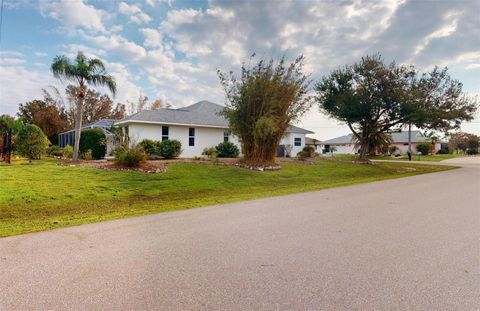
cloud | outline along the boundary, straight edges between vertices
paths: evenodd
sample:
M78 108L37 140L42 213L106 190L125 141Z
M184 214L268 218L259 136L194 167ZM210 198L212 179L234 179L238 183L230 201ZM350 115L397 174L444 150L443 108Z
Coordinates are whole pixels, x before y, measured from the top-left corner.
M44 57L48 56L48 54L44 52L35 52L35 54L34 52L35 56L40 57Z
M56 1L52 0L41 0L39 3L40 13L44 16L50 17L58 21L61 26L61 30L71 35L73 35L79 28L93 32L106 33L107 31L104 24L104 20L110 18L110 16L106 11L96 8L92 5L87 4L82 0L77 0L73 1L67 0Z
M480 63L476 63L474 64L468 64L466 67L467 71L468 70L480 69Z
M41 88L44 88L49 85L59 85L59 84L48 71L39 71L28 69L23 66L0 66L0 93L1 104L0 107L0 114L8 114L12 115L16 114L18 108L18 104L24 102L32 100L41 96Z
M134 4L130 5L124 2L120 2L119 7L119 12L124 15L130 17L130 22L137 24L149 23L152 19L152 18L141 10L139 6Z

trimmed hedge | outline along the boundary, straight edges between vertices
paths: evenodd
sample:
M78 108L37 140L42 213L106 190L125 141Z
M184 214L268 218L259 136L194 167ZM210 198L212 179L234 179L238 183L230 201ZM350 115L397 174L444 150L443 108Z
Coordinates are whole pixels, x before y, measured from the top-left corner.
M177 140L167 140L160 142L160 143L158 147L158 154L162 157L168 159L175 158L179 156L182 150L181 149L181 142Z
M215 147L217 157L222 158L235 158L239 156L239 150L237 146L231 142L226 141L228 142L223 142L219 144Z
M144 150L147 155L153 155L157 154L160 142L155 140L148 139L144 139L137 145L140 147Z
M48 139L43 132L37 125L30 124L23 127L18 134L16 138L16 150L23 156L28 158L30 162L34 160L40 159L41 155L45 154L48 143Z
M79 149L81 154L87 153L91 149L91 154L93 159L101 159L105 157L106 151L106 137L102 129L88 129L86 130L82 130L81 134L80 143Z
M429 151L430 153L431 145L428 143L418 143L416 147L417 151L421 153L423 155L428 155Z

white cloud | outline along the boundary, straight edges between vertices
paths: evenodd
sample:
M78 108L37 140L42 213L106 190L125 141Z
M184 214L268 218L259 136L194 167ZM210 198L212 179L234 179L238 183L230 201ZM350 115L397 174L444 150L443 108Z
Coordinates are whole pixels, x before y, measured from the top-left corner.
M107 33L106 29L104 25L104 20L109 18L110 16L106 11L96 8L92 5L87 4L82 0L77 0L73 1L67 0L56 1L50 0L41 0L39 3L40 11L43 16L48 16L58 21L61 26L61 30L73 35L78 29L83 29L94 32Z
M48 71L37 71L26 68L22 66L0 66L0 93L0 114L8 114L12 115L16 114L18 108L18 104L27 101L32 100L41 96L41 88L44 88L49 85L59 85L59 84Z
M152 19L150 16L143 12L139 6L134 4L130 5L124 2L120 2L119 7L119 12L124 15L130 17L130 22L137 24L149 23Z
M473 64L468 64L466 67L467 71L468 70L480 69L480 63L475 63Z
M40 57L44 57L48 56L48 54L44 52L35 52L35 54L34 52L35 56Z

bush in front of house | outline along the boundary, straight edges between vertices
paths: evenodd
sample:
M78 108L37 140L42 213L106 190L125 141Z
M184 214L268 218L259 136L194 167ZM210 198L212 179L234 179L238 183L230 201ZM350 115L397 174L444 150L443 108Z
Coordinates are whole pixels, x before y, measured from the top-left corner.
M155 140L148 139L144 139L137 145L139 146L144 150L147 156L149 156L157 154L160 142Z
M32 160L36 160L40 159L41 155L45 154L48 143L48 139L43 132L37 125L30 124L23 127L18 134L16 138L16 151L21 155L28 158L30 164Z
M166 140L159 143L158 147L158 151L157 153L162 157L166 159L168 159L175 158L179 156L182 150L181 149L181 142L177 140Z
M142 147L138 145L130 147L127 145L123 145L117 148L116 148L114 152L115 158L114 160L116 164L124 165L130 167L138 167L146 161L146 156L145 152Z
M68 159L72 159L74 150L73 151L73 147L70 145L68 145L63 148L63 156Z
M222 158L237 158L239 155L239 150L237 146L231 142L226 141L219 144L215 147L217 157Z
M48 146L46 153L51 156L55 156L62 157L63 155L63 149L61 148L57 145L53 145L49 147Z
M314 147L310 146L306 146L296 155L300 158L310 158L314 156L315 152L315 151Z
M389 154L392 155L393 155L397 152L398 148L395 146L389 146L388 149Z
M101 159L105 157L106 151L106 137L102 129L88 129L82 131L80 140L80 144L79 149L81 154L84 154L91 150L91 154L93 159Z
M423 155L428 155L428 154L430 150L431 145L428 143L418 143L416 147L417 151L421 153Z
M203 153L202 151L202 155L207 156L209 158L213 158L217 156L217 151L215 147L211 147L209 148L204 148Z

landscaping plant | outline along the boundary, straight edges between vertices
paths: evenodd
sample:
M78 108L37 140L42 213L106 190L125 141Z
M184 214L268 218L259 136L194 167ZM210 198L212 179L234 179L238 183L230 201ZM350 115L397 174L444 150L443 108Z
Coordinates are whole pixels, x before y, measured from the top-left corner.
M68 145L63 148L63 156L67 159L72 159L73 155L73 147L70 145Z
M421 153L423 155L428 155L429 152L431 148L431 144L427 143L418 143L416 147L417 151Z
M158 154L164 158L166 159L177 158L181 153L181 142L177 140L165 140L160 143L158 147Z
M231 142L226 141L219 144L215 147L215 150L217 157L222 158L236 158L238 157L240 152L237 146Z
M115 163L126 166L131 167L137 167L146 162L146 155L143 149L138 145L130 147L127 145L122 145L116 149L114 153L115 157L114 159Z
M149 139L143 139L138 145L143 149L147 156L151 156L157 154L159 147L160 142L158 141L153 140Z
M116 84L115 80L111 75L107 74L104 64L101 60L95 58L91 59L85 56L83 53L79 52L73 62L66 56L56 56L51 66L51 70L54 76L55 77L61 80L68 80L76 84L78 88L76 93L75 132L75 140L73 157L73 161L78 161L81 133L83 108L88 85L99 86L106 86L115 96L116 88Z
M220 81L225 91L227 100L227 106L223 111L223 115L228 119L231 133L239 137L242 145L243 160L249 166L266 166L274 164L278 146L281 140L290 124L295 123L311 106L311 98L307 95L309 83L308 77L303 71L304 56L300 56L289 64L283 57L277 62L273 60L261 60L252 65L242 64L240 77L238 78L231 71L228 75L218 71Z
M81 154L86 154L89 150L93 159L101 159L105 157L106 151L106 137L102 129L87 129L82 131L82 135L80 141L80 147L79 149Z
M30 124L23 127L20 131L17 136L16 145L16 149L19 154L27 158L28 158L30 165L32 162L32 160L40 160L41 155L45 154L48 143L48 139L39 127L35 125Z

